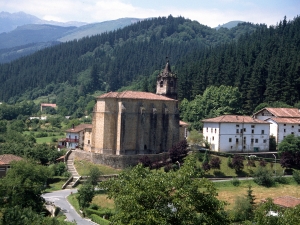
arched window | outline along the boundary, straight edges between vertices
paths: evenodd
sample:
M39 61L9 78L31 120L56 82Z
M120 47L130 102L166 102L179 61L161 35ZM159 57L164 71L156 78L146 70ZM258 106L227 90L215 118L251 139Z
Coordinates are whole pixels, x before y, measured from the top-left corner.
M160 81L160 87L163 87L163 81Z

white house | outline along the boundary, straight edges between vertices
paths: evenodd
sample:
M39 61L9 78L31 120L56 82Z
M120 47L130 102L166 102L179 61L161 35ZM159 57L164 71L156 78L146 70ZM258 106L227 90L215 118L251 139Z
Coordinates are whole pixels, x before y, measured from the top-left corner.
M269 146L270 126L269 122L264 121L253 118L249 116L231 115L224 115L215 118L211 118L203 120L203 135L207 142L210 143L212 151L227 152L240 152L269 151Z
M78 148L83 148L85 144L86 145L90 145L91 144L91 140L90 138L91 136L92 124L81 124L75 127L74 126L70 129L66 130L66 140L65 138L66 143L66 147L69 148L73 149Z
M277 144L281 142L287 135L292 134L299 136L300 134L300 113L299 109L295 108L265 108L255 113L254 113L253 117L259 119L264 120L270 123L270 135L274 136Z

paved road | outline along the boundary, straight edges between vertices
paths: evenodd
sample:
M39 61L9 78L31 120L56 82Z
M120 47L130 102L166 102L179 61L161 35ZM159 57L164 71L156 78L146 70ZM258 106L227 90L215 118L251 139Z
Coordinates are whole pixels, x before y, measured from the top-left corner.
M66 190L62 190L44 194L41 196L47 201L48 201L55 203L53 204L61 208L62 212L66 215L68 221L73 222L75 221L78 225L94 225L96 224L87 219L82 218L75 210L70 204L67 200L66 197L72 193L70 192L76 193L77 191L77 189L64 189Z

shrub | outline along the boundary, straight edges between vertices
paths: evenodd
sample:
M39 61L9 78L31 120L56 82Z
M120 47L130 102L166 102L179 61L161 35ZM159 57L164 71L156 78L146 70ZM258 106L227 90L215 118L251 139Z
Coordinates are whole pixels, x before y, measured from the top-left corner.
M241 171L244 167L243 160L244 160L243 156L239 155L234 155L233 159L232 160L232 168L234 168L237 172Z
M274 186L275 182L273 176L272 178L272 173L265 168L263 167L259 167L256 172L255 172L253 176L254 176L254 182L255 182L259 185L265 186L268 187Z
M289 180L287 178L280 175L281 176L276 176L274 179L275 182L282 184L288 184L289 182Z
M239 179L237 178L233 178L231 182L235 187L238 187L240 184L241 183Z
M233 168L232 161L232 160L231 156L229 156L227 161L227 165L229 168Z
M210 163L212 169L220 169L220 167L221 161L219 157L212 157Z
M105 225L109 225L110 223L111 222L98 216L94 214L91 214L90 217L92 221L98 224Z
M259 164L260 164L261 167L265 167L267 164L267 162L263 159L262 159Z
M207 172L208 171L209 171L211 167L209 163L208 162L204 162L202 165L203 170Z
M168 165L164 166L164 170L165 172L169 172L172 168L171 164L166 164Z
M300 171L294 170L293 173L293 177L295 181L299 184L300 184Z
M140 158L139 161L144 167L150 167L151 165L151 161L149 157L148 156L144 156Z
M254 160L250 159L249 161L248 159L247 166L253 167L256 167L255 162Z

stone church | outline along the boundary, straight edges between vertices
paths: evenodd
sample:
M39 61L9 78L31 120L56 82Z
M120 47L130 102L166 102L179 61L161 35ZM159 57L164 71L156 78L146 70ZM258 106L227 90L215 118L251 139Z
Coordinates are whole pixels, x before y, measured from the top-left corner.
M89 141L84 146L84 150L94 155L92 161L113 166L119 168L124 167L125 164L136 164L137 157L132 157L139 155L158 155L168 151L172 146L185 138L180 136L180 126L178 105L177 98L177 79L176 74L171 71L169 60L162 72L157 76L157 83L156 94L152 93L134 91L114 92L110 92L97 97L97 101L94 108L92 124L92 131L89 135ZM120 163L116 161L125 158L125 162Z

